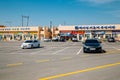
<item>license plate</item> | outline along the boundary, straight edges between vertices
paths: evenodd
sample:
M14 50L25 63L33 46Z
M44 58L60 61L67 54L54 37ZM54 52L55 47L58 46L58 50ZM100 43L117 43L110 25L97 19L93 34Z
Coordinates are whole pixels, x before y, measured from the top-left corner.
M95 48L90 48L90 50L95 50Z

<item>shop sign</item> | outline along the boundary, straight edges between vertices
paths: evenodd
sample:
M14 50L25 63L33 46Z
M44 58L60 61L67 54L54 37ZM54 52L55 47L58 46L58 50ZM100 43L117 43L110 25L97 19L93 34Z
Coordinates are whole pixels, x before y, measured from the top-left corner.
M13 32L13 34L18 34L18 32Z
M90 34L92 32L90 31L85 31L85 34Z
M96 34L105 34L105 31L94 31L91 33Z
M84 31L72 31L71 35L72 34L84 34Z
M73 31L69 30L71 31L67 30L62 30L64 31L60 31L60 33L71 33Z
M68 33L60 33L60 36L70 36L72 34Z
M0 31L19 31L19 30L23 31L30 30L30 28L25 27L21 28L15 27L17 28L13 27L15 28L9 28L5 27L7 28L0 28Z
M19 32L18 35L22 35L22 32Z
M75 26L75 30L82 29L88 30L89 29L115 29L115 26Z
M112 34L120 34L120 30L114 30L113 29Z
M30 34L36 34L36 32L30 32Z
M20 28L20 30L30 30L30 28Z

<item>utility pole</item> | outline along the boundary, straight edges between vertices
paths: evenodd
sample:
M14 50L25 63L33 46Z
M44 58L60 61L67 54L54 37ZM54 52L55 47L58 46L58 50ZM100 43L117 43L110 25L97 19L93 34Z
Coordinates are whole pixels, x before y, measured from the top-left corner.
M28 27L29 20L29 16L27 16L27 25Z
M22 28L23 26L23 15L22 17Z
M50 21L50 26L51 38L53 38L53 32L52 21Z
M29 16L23 16L22 14L22 28L24 25L23 24L25 23L23 22L25 17L27 20L26 26L28 26L29 20Z
M52 21L50 21L50 30L52 27Z

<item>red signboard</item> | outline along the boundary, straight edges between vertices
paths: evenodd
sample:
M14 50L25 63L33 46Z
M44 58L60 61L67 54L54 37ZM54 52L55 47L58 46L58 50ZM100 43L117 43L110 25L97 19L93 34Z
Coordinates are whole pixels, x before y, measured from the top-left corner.
M74 35L75 34L84 34L86 32L84 31L79 31L67 30L63 30L59 32L62 33L69 33Z
M82 31L72 31L71 35L72 34L84 34L86 32Z

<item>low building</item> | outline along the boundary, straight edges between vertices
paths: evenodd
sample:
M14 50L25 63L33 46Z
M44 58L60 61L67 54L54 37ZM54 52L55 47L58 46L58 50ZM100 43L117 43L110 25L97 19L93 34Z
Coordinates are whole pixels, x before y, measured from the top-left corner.
M64 36L65 37L70 38L74 36L75 38L76 36L78 40L84 40L88 38L95 38L106 39L110 37L114 37L116 40L120 40L120 24L110 24L106 25L75 25L71 26L67 25L69 26L65 25L59 25L58 29L59 31L60 36Z
M36 39L41 40L43 38L50 38L51 34L51 32L50 32L48 27L43 27L45 28L37 26L33 26L31 27L0 27L0 40L6 41L13 40L25 40Z
M59 39L61 38L67 40L71 40L73 38L77 38L77 40L82 41L88 38L98 38L104 40L105 40L110 37L114 37L116 40L120 40L120 24L108 24L104 25L71 25L73 26L65 25L60 25L57 27L52 27L51 29L47 27L31 26L33 27L28 26L30 27L9 27L1 26L0 29L0 40L8 41L11 40L26 40L33 39L44 40L45 38L50 39L54 38L55 37L59 38Z

